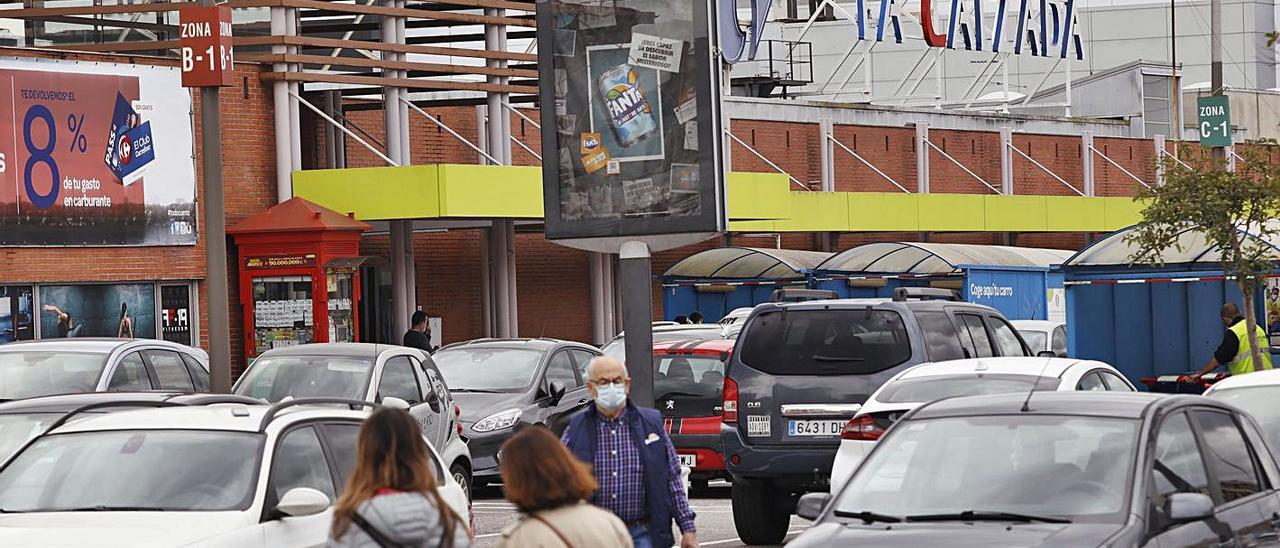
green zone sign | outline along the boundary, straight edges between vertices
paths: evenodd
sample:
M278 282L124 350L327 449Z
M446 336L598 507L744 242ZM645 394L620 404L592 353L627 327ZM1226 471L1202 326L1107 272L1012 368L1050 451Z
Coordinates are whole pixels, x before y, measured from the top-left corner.
M1197 103L1199 139L1200 144L1205 147L1226 147L1231 146L1229 102L1226 96L1199 97Z

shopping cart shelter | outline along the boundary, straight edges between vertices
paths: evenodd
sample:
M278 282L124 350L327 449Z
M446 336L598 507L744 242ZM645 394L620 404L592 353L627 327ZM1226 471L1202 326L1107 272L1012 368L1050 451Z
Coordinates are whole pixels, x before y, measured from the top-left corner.
M717 321L735 309L767 302L775 290L790 287L805 288L809 283L809 271L833 255L824 252L736 247L727 247L707 250L690 256L672 266L661 277L664 313L667 320L696 311L702 312L707 323Z

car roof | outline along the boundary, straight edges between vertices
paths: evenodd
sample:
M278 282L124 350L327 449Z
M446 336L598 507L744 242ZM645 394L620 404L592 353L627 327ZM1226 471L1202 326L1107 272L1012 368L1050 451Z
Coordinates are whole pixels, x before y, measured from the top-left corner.
M159 339L92 338L60 338L58 339L46 339L30 341L16 341L0 347L0 352L37 351L59 351L104 353L109 353L124 345L137 342L177 348L188 348L181 345Z
M757 307L757 309L763 309L770 305L783 308L807 310L812 309L846 309L872 307L885 305L900 306L912 309L940 309L944 307L960 307L993 311L995 310L989 307L971 302L937 299L910 299L899 302L889 298L853 298L851 299L829 299L787 303L769 303Z
M669 333L687 331L706 331L720 333L723 327L717 323L708 323L704 324L681 324L653 326L652 333ZM625 331L617 334L610 342L616 341L625 338Z
M195 393L159 390L140 392L98 392L52 395L15 400L0 403L0 415L38 413L66 413L90 405L118 402L139 402L143 407L148 402L167 401L173 403L200 405L218 402L223 403L239 402L245 404L258 404L262 402L249 397L230 394Z
M1068 369L1079 364L1087 366L1112 368L1103 362L1068 358L1022 357L991 357L982 358L953 360L920 364L902 373L898 378L899 380L911 378L970 373L1001 374L1024 374L1048 377L1059 377Z
M1016 328L1021 330L1026 329L1045 331L1047 332L1061 326L1065 326L1065 323L1061 322L1044 320L1010 320L1010 323Z
M1055 414L1110 417L1135 419L1142 418L1153 404L1178 401L1192 397L1138 392L1044 392L1036 391L1030 400L1028 414ZM947 417L1020 414L1028 392L959 397L940 400L926 404L918 408L911 419L926 419ZM1194 397L1193 399L1204 402L1206 398Z
M727 339L690 339L684 340L654 343L654 354L703 354L717 356L726 355L732 351L736 341Z
M258 432L264 417L273 407L268 405L216 404L203 406L182 406L128 410L84 417L58 427L51 434L78 432L124 430L196 430ZM337 405L300 405L287 408L277 414L280 424L288 424L304 420L332 418L362 420L370 414L367 410L353 410Z
M1235 388L1259 386L1280 385L1280 369L1267 370L1250 373L1243 375L1234 375L1215 383L1211 386L1209 391L1213 392Z
M401 347L394 345L367 343L312 343L302 345L274 348L263 353L260 357L273 356L331 356L354 357L375 357L385 351L396 350Z
M581 343L551 338L483 338L454 343L444 346L441 350L469 347L480 348L521 348L533 350L544 351L563 345L567 345L594 350L594 347Z

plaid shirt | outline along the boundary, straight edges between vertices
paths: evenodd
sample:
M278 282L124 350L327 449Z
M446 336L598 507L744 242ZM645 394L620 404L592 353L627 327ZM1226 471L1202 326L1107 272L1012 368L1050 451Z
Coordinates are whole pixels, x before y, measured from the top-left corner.
M593 465L598 487L593 500L594 504L609 510L628 524L646 519L644 471L639 452L634 439L622 419L627 412L625 407L623 413L612 419L602 416L598 424L598 445ZM689 506L687 496L681 481L679 462L673 444L667 443L667 465L670 479L667 486L667 492L676 521L683 533L695 532L694 515ZM562 442L567 442L568 430L562 437Z

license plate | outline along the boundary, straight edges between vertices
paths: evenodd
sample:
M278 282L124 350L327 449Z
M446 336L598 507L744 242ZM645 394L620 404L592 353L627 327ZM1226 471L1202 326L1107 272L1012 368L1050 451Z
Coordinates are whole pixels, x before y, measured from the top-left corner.
M788 432L790 436L835 436L840 434L847 420L790 420L788 423Z
M679 454L678 457L680 466L686 466L692 468L696 466L696 455L690 454Z

